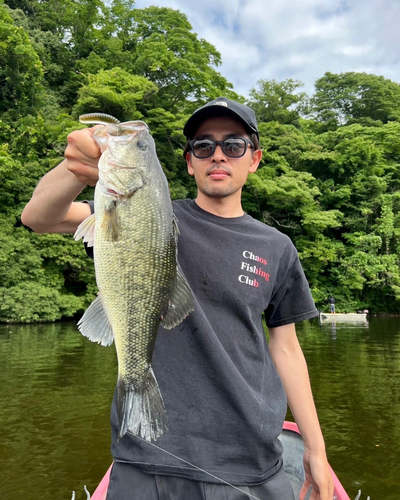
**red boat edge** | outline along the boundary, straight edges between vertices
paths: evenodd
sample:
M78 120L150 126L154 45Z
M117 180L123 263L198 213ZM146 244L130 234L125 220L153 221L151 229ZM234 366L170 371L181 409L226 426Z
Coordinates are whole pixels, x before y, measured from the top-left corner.
M110 477L111 465L108 470L91 497L91 500L106 500L107 491ZM338 478L334 472L332 468L330 468L333 479L334 485L334 497L338 500L351 500L341 484ZM301 435L297 425L293 422L285 421L283 426L283 430L291 431Z
M108 487L110 476L112 465L111 465L107 471L105 475L99 484L95 491L91 497L91 500L105 500L106 498Z
M330 469L332 475L334 486L334 496L335 500L351 500L332 468L331 466ZM287 421L285 421L283 426L283 430L291 431L296 433L300 435L299 429L296 423Z

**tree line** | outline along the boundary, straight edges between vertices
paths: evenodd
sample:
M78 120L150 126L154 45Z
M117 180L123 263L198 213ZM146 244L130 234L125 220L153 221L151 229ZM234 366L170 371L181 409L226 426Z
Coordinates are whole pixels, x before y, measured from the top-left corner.
M36 322L71 318L83 312L96 293L93 264L69 234L36 235L21 224L20 215L40 178L61 161L68 133L79 127L78 115L91 112L105 112L122 120L142 119L148 124L156 143L159 158L168 179L173 199L196 196L194 181L187 174L182 154L185 142L182 129L187 118L195 109L211 99L223 95L248 104L255 110L259 123L263 160L257 172L249 177L243 196L244 208L249 214L289 235L296 245L317 306L326 310L326 296L335 294L338 311L348 312L366 308L375 313L400 313L400 85L380 76L362 73L326 74L315 82L315 92L311 97L303 92L301 82L290 79L284 81L260 80L246 99L236 93L231 83L217 71L222 59L215 47L197 35L184 14L173 9L154 7L138 10L130 0L103 1L99 0L0 0L0 229L2 241L0 248L0 321ZM79 198L92 199L93 189L88 187Z

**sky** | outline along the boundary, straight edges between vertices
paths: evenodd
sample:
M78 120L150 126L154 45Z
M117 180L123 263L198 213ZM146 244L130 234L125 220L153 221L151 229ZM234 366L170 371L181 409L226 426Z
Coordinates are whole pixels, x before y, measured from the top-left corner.
M314 91L314 82L327 72L338 73L351 71L373 73L400 83L400 0L135 0L136 8L143 8L153 5L172 8L185 13L195 33L215 46L222 56L222 64L217 70L232 83L236 92L247 97L250 89L257 87L257 82L261 79L282 81L290 78L301 81L305 86L301 89L311 95Z

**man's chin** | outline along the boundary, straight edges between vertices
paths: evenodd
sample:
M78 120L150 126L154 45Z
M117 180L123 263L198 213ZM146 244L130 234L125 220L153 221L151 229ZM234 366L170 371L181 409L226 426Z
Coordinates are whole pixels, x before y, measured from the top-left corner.
M215 187L211 188L209 186L201 190L204 195L209 197L212 198L223 198L228 197L232 195L238 191L238 190L233 188L232 186L220 187Z

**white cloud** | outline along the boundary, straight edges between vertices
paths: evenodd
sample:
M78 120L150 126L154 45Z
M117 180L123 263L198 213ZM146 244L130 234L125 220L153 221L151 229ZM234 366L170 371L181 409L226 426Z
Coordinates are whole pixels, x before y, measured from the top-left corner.
M336 51L335 49L335 53L340 54L346 56L355 56L353 57L359 56L370 53L374 47L370 44L362 46L349 46L339 47Z
M314 82L328 71L335 73L351 71L363 71L384 76L400 83L400 53L398 39L400 23L400 1L394 0L289 0L204 0L200 3L196 0L137 0L135 4L138 9L152 5L171 7L185 13L197 34L215 46L222 56L222 64L218 69L233 85L238 94L247 95L260 78L281 80L292 78L302 81L308 93L313 93Z

